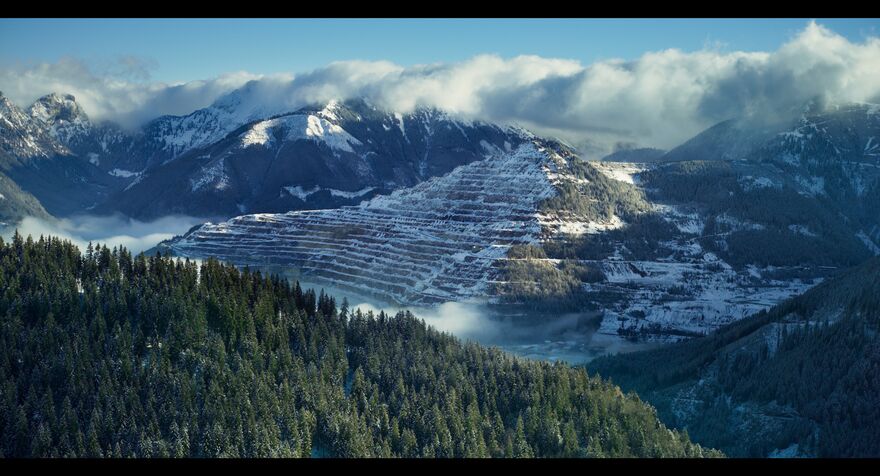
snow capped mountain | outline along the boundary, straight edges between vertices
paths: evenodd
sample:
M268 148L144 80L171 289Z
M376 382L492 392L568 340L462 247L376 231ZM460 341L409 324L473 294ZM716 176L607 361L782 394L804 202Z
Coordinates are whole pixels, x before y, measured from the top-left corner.
M94 124L72 95L50 93L23 111L2 97L2 139L7 164L18 164L33 157L65 157L65 166L80 169L34 188L26 182L42 179L22 176L22 187L33 192L53 213L64 214L87 210L102 213L122 212L140 219L179 213L229 217L248 211L285 211L293 209L330 207L354 203L447 172L456 166L480 159L497 149L518 144L522 133L483 123L458 120L441 111L423 108L407 114L379 110L364 100L335 101L291 111L285 103L268 108L255 99L251 86L245 86L186 116L157 118L138 131L126 131L110 123ZM67 204L56 188L81 189L89 182L88 190L75 192L82 198ZM298 187L311 193L297 193Z
M77 115L78 109L71 106L72 98L57 97L45 98L27 112L23 111L0 94L0 170L15 183L26 196L33 195L46 209L37 206L17 207L22 210L36 210L43 214L47 211L54 215L80 212L102 200L106 193L114 187L114 178L103 173L93 165L79 159L59 138L66 137L65 133L79 129L87 124L87 117ZM55 121L59 127L54 128L43 119Z
M270 148L284 142L294 142L300 140L310 140L324 143L335 152L344 152L355 153L353 146L362 146L363 144L337 124L338 118L331 112L337 107L335 103L329 105L324 109L316 114L294 114L257 122L250 126L244 134L240 135L240 146L244 148L255 146Z
M800 195L821 201L845 220L839 226L880 240L880 217L876 209L880 196L880 119L880 105L867 103L853 103L827 107L821 110L808 106L799 117L770 126L760 121L734 120L724 122L707 130L661 158L662 162L685 160L724 160L730 162L731 172L746 191L757 193L783 193L787 189L794 190ZM867 243L868 248L873 248L873 243Z
M875 142L880 138L880 116L877 112L880 106L873 104L851 104L836 107L827 112L813 115L803 114L795 125L777 134L748 156L747 160L754 162L772 162L785 172L793 176L796 182L801 185L803 193L814 195L827 195L836 200L845 200L850 196L862 197L870 193L880 175L880 150Z
M146 140L167 159L172 159L180 156L191 150L208 146L223 139L232 132L247 124L297 110L294 105L283 103L275 103L268 105L258 99L258 84L252 82L220 97L210 106L184 116L166 116L160 117L146 124L143 132Z
M52 93L38 99L28 110L28 114L33 118L44 124L48 129L52 137L65 144L75 140L80 136L90 134L91 124L87 115L76 101L74 96L68 94L62 95Z
M175 158L192 149L209 145L222 139L229 133L247 122L235 112L212 106L182 117L174 116L161 117L151 122L145 126L144 135L150 139L164 155L170 158Z
M804 193L813 194L822 193L822 181L836 174L847 175L850 184L836 184L860 194L865 191L864 175L874 176L880 152L877 141L880 137L880 105L865 103L852 103L828 107L823 110L808 107L797 119L766 122L759 119L738 118L719 123L672 150L658 160L665 162L695 160L715 160L742 161L755 165L772 163L784 174L791 174L795 182L800 184Z
M72 95L52 93L38 99L28 110L28 114L38 123L47 130L49 135L60 143L72 154L114 177L121 177L111 171L116 169L121 170L132 167L132 163L139 163L139 143L142 137L137 134L127 133L115 125L106 123L94 124Z
M428 178L444 174L456 167L520 144L525 136L519 131L485 123L459 120L437 110L421 109L405 114L381 110L361 99L309 107L247 123L208 146L191 150L175 159L150 167L129 186L114 196L101 210L118 211L137 217L162 216L170 211L192 215L229 217L250 211L272 212L349 205L398 188L414 185Z
M4 162L26 162L33 157L49 157L53 155L67 153L67 149L55 139L44 126L14 104L0 92L0 148L4 155Z
M641 337L666 333L697 334L768 307L789 296L797 294L841 269L880 253L880 155L875 155L873 143L880 134L876 105L857 104L806 113L794 121L771 128L743 120L724 122L709 129L655 162L638 164L604 162L596 165L611 178L637 184L646 191L656 217L674 227L666 229L656 220L649 230L622 232L604 241L611 251L586 262L602 269L606 280L588 285L588 293L606 306L602 332L614 332L614 326ZM635 252L636 244L646 251Z

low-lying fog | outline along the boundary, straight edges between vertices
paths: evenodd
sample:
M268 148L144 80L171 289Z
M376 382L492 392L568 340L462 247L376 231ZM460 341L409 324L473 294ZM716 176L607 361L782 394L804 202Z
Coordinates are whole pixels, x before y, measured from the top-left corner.
M339 305L346 296L352 309L359 308L363 311L384 311L393 315L399 310L408 309L431 326L461 338L499 347L524 357L554 361L561 360L574 364L586 362L606 353L626 352L649 347L651 344L633 343L617 336L597 332L601 316L596 313L546 313L503 310L480 302L449 302L433 307L401 307L324 283L301 280L303 288L323 289L336 298ZM121 215L105 216L80 215L51 221L28 217L16 226L23 236L32 235L35 239L42 235L50 235L68 239L84 250L89 242L105 244L110 247L122 245L135 254L149 249L162 241L184 233L192 227L207 220L186 216L168 216L149 222L138 221ZM4 239L10 240L16 227L10 227L2 231ZM297 276L285 272L291 280Z
M398 311L407 309L427 324L439 330L448 332L460 338L498 347L523 357L553 361L565 361L572 364L584 363L605 354L629 352L653 347L657 344L631 342L618 336L599 332L601 314L594 312L571 313L514 311L477 301L463 302L447 302L434 307L399 306L324 283L299 279L302 287L323 290L337 298L337 305L341 304L343 297L347 298L351 309L360 308L363 312L372 311L376 313L382 310L393 315Z
M11 238L16 228L22 236L26 237L30 234L36 239L41 235L50 235L68 239L84 250L89 242L104 244L111 248L122 245L135 254L148 249L162 241L184 233L197 224L206 222L200 218L185 216L167 216L148 222L140 221L118 214L106 216L81 215L52 220L45 220L33 217L26 217L16 226L11 226L3 230L3 237L7 240Z

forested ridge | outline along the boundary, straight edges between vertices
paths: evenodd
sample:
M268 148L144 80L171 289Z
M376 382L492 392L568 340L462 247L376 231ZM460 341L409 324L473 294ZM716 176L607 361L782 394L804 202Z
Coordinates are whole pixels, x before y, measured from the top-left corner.
M657 407L664 422L687 430L696 441L719 448L733 456L766 456L773 450L796 445L800 455L828 457L880 457L880 413L877 398L880 393L880 257L876 257L766 311L721 328L709 335L650 351L600 358L588 364L591 369L621 385L624 389L636 391Z
M820 194L815 196L802 193L791 184L780 182L778 186L760 187L746 185L754 171L734 162L697 160L665 164L642 173L639 178L652 190L651 197L682 204L698 205L707 216L702 235L701 245L716 253L731 265L738 268L752 264L760 266L853 266L873 256L856 235L860 228L871 229L876 218L874 197L869 193L862 197L834 198ZM751 224L748 228L732 226L724 217L730 217ZM723 234L728 236L723 242L711 238ZM844 185L828 190L847 189ZM793 226L810 232L804 234Z
M429 327L406 311L393 316L349 311L347 304L275 277L236 268L211 260L200 263L160 256L133 255L124 249L89 248L82 254L72 243L54 238L24 239L16 233L11 243L0 242L0 451L4 457L216 457L401 456L405 457L562 456L719 456L718 452L690 443L686 435L660 425L654 410L632 394L624 395L617 387L570 366L518 359L499 350L465 342Z

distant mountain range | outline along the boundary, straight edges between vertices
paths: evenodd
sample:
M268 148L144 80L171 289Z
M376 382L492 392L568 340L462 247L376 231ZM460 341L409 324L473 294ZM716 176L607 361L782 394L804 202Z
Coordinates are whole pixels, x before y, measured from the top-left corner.
M403 303L429 303L475 297L539 307L596 308L605 313L602 332L645 338L678 338L697 335L772 305L880 252L880 106L868 104L844 105L769 123L755 117L723 121L672 150L625 149L594 163L583 161L568 147L517 128L461 119L437 109L420 108L406 114L382 110L363 98L302 107L261 104L247 85L188 115L158 117L134 132L108 123L94 124L71 95L49 94L24 110L0 96L0 166L1 220L13 224L24 215L121 214L144 220L172 214L199 216L215 221L162 246L177 253L203 256L217 254L239 263L283 264L320 278ZM382 263L409 262L410 274L382 277Z
M436 109L420 109L405 115L382 111L363 101L330 102L322 107L307 108L244 124L217 141L189 149L174 160L160 163L138 174L131 184L113 196L99 211L120 211L129 215L150 218L173 212L198 216L232 216L248 212L277 212L301 209L330 208L351 204L403 187L412 186L428 178L445 174L456 167L481 159L496 150L517 146L522 140L516 131L484 123L459 121Z
M435 109L421 108L405 115L379 110L362 99L288 111L253 110L244 90L223 97L209 107L181 117L166 116L155 119L136 131L126 131L112 124L93 124L72 95L51 94L41 98L24 111L0 96L2 170L28 192L38 198L52 215L120 212L138 219L150 219L174 213L211 217L228 217L250 211L267 212L334 207L350 204L451 171L454 167L477 160L498 149L515 146L521 141L518 131L476 121L461 121Z

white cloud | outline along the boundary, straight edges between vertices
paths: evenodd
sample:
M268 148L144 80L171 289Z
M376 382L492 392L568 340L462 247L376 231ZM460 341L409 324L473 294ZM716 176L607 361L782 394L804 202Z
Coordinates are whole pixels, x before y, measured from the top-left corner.
M303 74L268 77L239 72L208 80L175 85L137 83L109 76L98 77L73 60L27 68L13 68L0 72L0 88L15 101L31 99L50 91L73 92L91 115L135 121L163 114L182 114L210 103L214 99L252 79L240 97L254 110L283 107L292 108L333 98L365 97L380 105L404 111L420 105L435 106L464 115L499 122L516 122L539 133L558 136L572 143L592 145L607 151L616 142L633 142L645 146L670 148L716 122L747 113L768 117L797 110L812 98L827 101L877 101L880 97L880 41L876 36L856 44L813 22L774 52L724 52L710 45L695 53L671 49L646 53L634 61L608 60L584 66L577 61L526 56L506 59L485 54L459 63L403 67L387 62L344 61ZM139 72L144 68L135 62L132 68Z
M93 120L114 120L126 126L134 126L163 114L181 115L209 105L219 96L262 76L241 72L226 73L215 78L176 84L148 82L150 62L131 57L123 57L96 72L84 62L74 58L64 58L55 63L44 63L33 65L19 63L0 68L0 90L19 106L26 107L41 96L53 92L73 94Z

